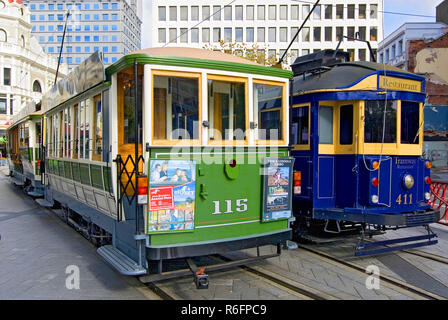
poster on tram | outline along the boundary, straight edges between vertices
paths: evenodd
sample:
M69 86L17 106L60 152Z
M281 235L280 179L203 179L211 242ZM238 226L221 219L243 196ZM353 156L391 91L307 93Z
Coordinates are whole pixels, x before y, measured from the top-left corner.
M186 232L194 230L195 199L196 177L196 167L195 162L191 161L177 160L150 160L149 200L148 209L146 220L146 234L165 232Z
M286 158L265 158L264 177L264 187L263 212L262 221L267 222L275 220L289 219L292 215L292 195L293 169L294 159Z

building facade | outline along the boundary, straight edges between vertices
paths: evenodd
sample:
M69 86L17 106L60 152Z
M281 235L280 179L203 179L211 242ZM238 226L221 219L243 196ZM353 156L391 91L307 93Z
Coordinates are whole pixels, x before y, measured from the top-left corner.
M448 31L447 25L441 22L435 22L431 23L406 23L392 33L379 44L378 57L378 62L388 64L408 71L409 53L410 53L409 46L410 41L424 39L430 41L438 38Z
M57 59L45 53L35 38L31 36L32 26L30 22L30 13L20 0L0 0L0 137L6 136L6 128L10 125L14 115L18 113L23 107L33 101L37 102L41 100L42 95L52 87L54 83L57 66ZM68 73L66 65L60 65L59 76L64 76Z
M78 65L93 53L100 50L104 55L104 63L108 65L115 62L124 55L141 49L141 15L142 9L141 0L85 0L81 1L75 0L58 1L54 0L23 0L31 12L31 22L33 26L33 34L47 53L58 56L60 51L67 11L70 10L65 41L61 58L62 62L67 63L70 70Z
M278 56L284 52L313 6L311 2L267 0L262 2L255 0L239 1L224 7L222 1L216 0L203 1L199 0L152 0L152 28L151 43L153 47L170 46L184 46L200 48L217 46L222 41L241 45L251 48L255 46L260 50L264 50L267 57L274 55ZM369 40L373 49L378 48L378 40L383 38L383 0L362 0L358 1L340 0L323 0L313 13L310 19L292 46L290 53L292 57L304 55L323 49L335 49L341 36L358 37L365 40ZM370 60L367 44L362 42L343 39L340 48L350 52L354 60Z

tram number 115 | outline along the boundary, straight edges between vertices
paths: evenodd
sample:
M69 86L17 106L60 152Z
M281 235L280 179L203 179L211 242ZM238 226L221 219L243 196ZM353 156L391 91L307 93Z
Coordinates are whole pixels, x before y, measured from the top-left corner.
M233 204L233 200L226 200L224 201L225 205L221 208L221 202L219 201L213 201L214 205L214 211L213 215L228 214L236 213L231 209L236 208L236 212L241 213L248 211L248 199L240 199L235 201L235 205L234 207ZM225 208L225 212L221 211Z

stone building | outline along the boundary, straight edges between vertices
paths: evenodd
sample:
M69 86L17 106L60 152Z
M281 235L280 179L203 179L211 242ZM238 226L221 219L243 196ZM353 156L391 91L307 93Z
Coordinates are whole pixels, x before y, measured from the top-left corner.
M54 83L57 66L57 59L44 53L37 40L31 36L32 26L30 22L30 12L23 4L21 0L0 0L0 137L6 136L6 129L10 125L14 115L18 113L24 106L33 101L37 102L41 100L42 95L52 87ZM59 75L60 79L68 73L68 69L66 65L61 65ZM0 145L0 150L5 147Z

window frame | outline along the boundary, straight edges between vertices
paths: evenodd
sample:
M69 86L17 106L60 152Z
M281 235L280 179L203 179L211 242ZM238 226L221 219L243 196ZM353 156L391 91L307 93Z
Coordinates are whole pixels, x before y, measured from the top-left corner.
M282 140L267 140L255 139L255 143L258 147L258 145L286 145L287 137L286 138L287 133L286 126L288 122L287 112L287 108L289 103L286 90L286 83L274 81L257 79L254 78L252 81L253 90L256 84L275 86L278 86L282 88L282 110L281 114L282 134ZM256 131L260 127L258 126L260 120L258 117L258 121ZM256 108L255 103L253 103L254 113ZM271 111L276 110L281 108L276 108L274 109L270 109ZM258 111L258 106L257 109Z
M244 133L246 134L244 140L211 140L209 132L210 128L207 128L206 133L207 141L207 145L212 146L229 146L242 145L246 146L250 144L250 138L248 134L249 124L249 80L247 77L243 77L223 75L211 74L207 74L207 91L208 91L208 81L210 80L214 81L229 82L233 82L244 83L245 87L245 124ZM207 118L209 122L210 120L208 115L210 111L209 99L208 92L207 92Z
M297 104L292 106L292 109L297 108L304 108L308 107L308 135L309 135L307 144L304 144L292 145L292 150L295 151L307 151L311 150L311 131L312 133L311 126L311 103L305 103L301 104ZM292 124L292 120L291 123L289 124Z
M202 73L198 72L172 71L167 70L151 69L151 97L150 103L151 107L150 111L151 117L151 124L150 140L152 145L157 146L200 146L202 141L202 123L203 119L202 112ZM154 122L155 118L154 113L154 96L154 85L155 81L154 80L155 76L174 77L184 78L197 79L198 83L198 139L183 140L163 139L155 139L155 129Z

